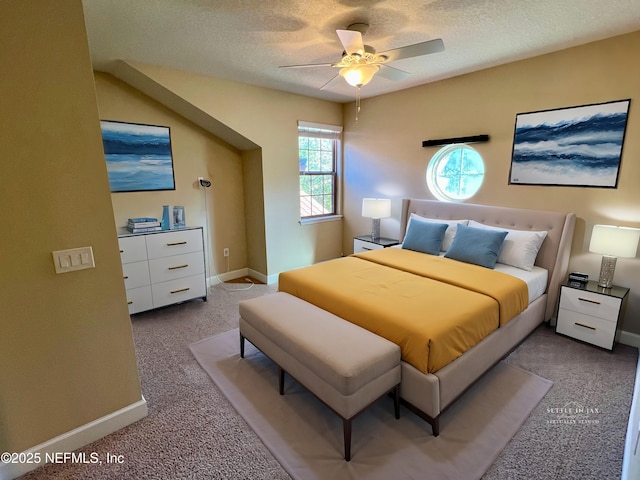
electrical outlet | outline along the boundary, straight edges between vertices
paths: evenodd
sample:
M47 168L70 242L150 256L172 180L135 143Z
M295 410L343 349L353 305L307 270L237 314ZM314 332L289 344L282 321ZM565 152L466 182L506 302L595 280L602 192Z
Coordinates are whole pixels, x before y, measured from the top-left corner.
M229 257L229 248L224 248L223 251L223 256L225 257Z

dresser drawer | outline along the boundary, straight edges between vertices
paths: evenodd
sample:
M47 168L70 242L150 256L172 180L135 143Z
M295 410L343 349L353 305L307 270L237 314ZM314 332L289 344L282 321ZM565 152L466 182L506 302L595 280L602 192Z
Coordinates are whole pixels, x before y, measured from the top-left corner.
M129 314L133 314L153 308L151 286L148 285L143 287L129 289L126 291L126 295L128 304Z
M153 305L157 307L168 305L188 300L195 298L206 297L206 288L203 274L190 277L182 278L152 285Z
M151 259L199 251L202 252L203 248L202 232L201 229L192 229L190 230L180 230L148 235L146 237L148 258Z
M127 263L122 266L125 288L130 289L150 284L149 270L148 261L140 261L142 262Z
M153 284L204 273L204 259L202 251L190 253L168 257L158 258L149 261L149 267L151 282Z
M121 261L123 264L145 260L147 259L147 252L145 238L145 236L139 236L119 237L118 240L121 257Z
M608 349L612 349L616 332L616 322L612 322L604 319L560 308L558 314L556 332Z
M571 288L562 286L562 288L559 308L568 310L595 317L602 318L614 323L617 322L621 304L621 299L619 298L578 289Z
M384 248L384 246L382 245L364 241L359 239L354 239L354 253L360 253L365 252L371 250L375 250Z

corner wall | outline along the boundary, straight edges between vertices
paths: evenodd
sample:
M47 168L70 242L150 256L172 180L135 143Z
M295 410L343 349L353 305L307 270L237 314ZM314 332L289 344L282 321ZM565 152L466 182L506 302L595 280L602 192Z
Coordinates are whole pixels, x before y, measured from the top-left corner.
M80 0L40 1L36 7L21 0L4 0L0 17L0 118L2 165L0 188L4 233L0 238L0 329L0 452L21 452L132 405L142 400L121 268L99 126L93 76ZM56 275L51 251L91 245L95 259L95 268Z
M301 226L299 212L299 175L297 121L302 120L342 126L342 105L274 90L237 83L187 72L133 62L119 62L113 67L112 74L164 104L181 102L195 108L227 129L256 146L245 150L261 151L261 175L264 215L260 217L260 201L255 199L259 188L247 193L249 207L258 209L247 215L261 224L248 226L251 236L264 234L264 239L252 238L249 242L248 258L257 263L248 265L250 269L262 268L258 265L266 252L266 275L274 282L279 272L307 265L315 261L338 257L342 252L342 220ZM244 167L249 167L258 160L254 152L245 159ZM256 186L257 177L253 176L250 182Z
M239 150L111 75L95 71L95 79L100 119L165 126L170 127L175 181L176 190L140 192L111 193L115 222L118 227L125 227L128 218L147 216L161 218L163 205L181 205L185 207L185 214L188 226L205 226L206 254L208 276L223 275L229 271L242 270L247 268L247 241L245 215L243 160ZM202 188L197 181L198 176L209 179L212 183L209 189ZM229 248L230 252L228 259L223 256L223 248Z

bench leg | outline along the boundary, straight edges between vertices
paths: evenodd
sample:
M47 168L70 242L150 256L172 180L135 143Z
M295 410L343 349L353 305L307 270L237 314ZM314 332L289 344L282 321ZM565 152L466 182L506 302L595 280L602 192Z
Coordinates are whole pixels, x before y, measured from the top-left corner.
M395 417L397 419L401 418L400 417L400 404L399 389L399 385L398 385L394 388L393 393L394 403Z
M279 373L279 394L282 395L284 394L284 387L285 371L279 366L278 365Z
M343 419L343 429L344 441L345 461L350 461L351 457L351 428L352 424L351 419Z
M434 437L435 437L439 436L440 430L439 419L440 421L440 415L438 415L438 416L434 418L432 424L431 424Z
M244 357L245 337L241 334L240 335L240 354L241 358L245 358Z

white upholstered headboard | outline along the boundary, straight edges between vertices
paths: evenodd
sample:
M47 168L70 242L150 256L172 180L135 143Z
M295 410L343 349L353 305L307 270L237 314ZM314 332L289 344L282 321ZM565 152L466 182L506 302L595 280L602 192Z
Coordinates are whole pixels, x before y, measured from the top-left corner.
M474 220L488 225L521 230L544 230L548 232L538 254L535 264L548 270L546 320L552 318L555 312L561 283L566 280L571 246L575 227L576 217L575 213L566 213L460 203L452 203L429 200L411 199L403 199L400 228L400 242L403 239L408 219L411 213L430 218L446 220Z

